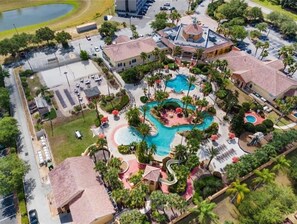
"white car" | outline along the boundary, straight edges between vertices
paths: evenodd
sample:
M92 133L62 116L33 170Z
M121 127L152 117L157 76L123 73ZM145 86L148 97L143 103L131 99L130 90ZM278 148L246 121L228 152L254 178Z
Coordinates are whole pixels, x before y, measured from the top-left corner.
M78 98L80 102L84 100L82 99L84 98L80 97Z
M94 79L95 77L94 73L92 76L91 74L91 78Z
M86 80L85 83L86 84L90 84L90 80Z
M77 82L76 87L79 88L80 86L79 82L78 84Z
M99 47L96 47L94 48L96 52L99 52L100 51Z

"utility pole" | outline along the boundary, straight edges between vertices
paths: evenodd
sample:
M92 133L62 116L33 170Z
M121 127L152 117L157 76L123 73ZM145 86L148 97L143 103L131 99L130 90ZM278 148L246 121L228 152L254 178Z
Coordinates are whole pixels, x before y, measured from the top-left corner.
M66 77L69 88L70 91L70 84L68 78L66 70L64 73Z
M15 30L17 34L19 34L15 24L13 24Z
M79 104L81 109L82 116L85 123L85 118L82 105L81 106L81 102L78 95L77 94Z

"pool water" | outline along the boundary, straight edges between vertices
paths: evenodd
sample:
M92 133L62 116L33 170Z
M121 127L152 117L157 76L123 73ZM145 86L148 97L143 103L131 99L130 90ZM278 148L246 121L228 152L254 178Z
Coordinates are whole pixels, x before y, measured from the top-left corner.
M170 88L174 89L175 92L179 93L183 91L187 91L189 88L189 83L187 79L187 76L180 74L175 77L175 78L168 81L167 82L166 86ZM196 86L192 84L190 88L190 90L193 90L195 87Z
M247 122L251 123L255 123L256 121L257 120L255 116L251 115L246 115L245 118Z
M297 113L296 111L293 115L297 118Z
M153 136L146 137L146 140L149 145L155 144L157 146L157 150L156 154L160 156L164 156L170 153L170 145L174 138L176 133L194 129L192 124L173 127L168 127L164 126L161 122L151 115L148 111L146 114L146 118L152 122L155 126L157 130L157 134ZM141 141L142 138L140 133L136 129L128 127L124 127L119 129L115 134L115 142L118 144L129 144L134 141ZM213 117L206 113L204 115L204 120L202 124L196 125L196 128L200 130L204 130L210 126L213 121ZM151 102L146 104L150 109L157 105L157 102ZM182 107L182 101L175 99L169 99L165 101L172 101L177 102ZM194 110L196 108L190 104L189 108Z

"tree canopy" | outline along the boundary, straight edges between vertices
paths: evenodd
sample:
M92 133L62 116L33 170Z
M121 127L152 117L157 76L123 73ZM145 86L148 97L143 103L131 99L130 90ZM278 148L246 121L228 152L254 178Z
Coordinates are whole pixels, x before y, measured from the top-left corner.
M71 40L71 36L68 32L62 31L61 32L57 32L55 36L56 41L59 43L61 43L64 48L68 47L68 42L66 41Z
M42 41L47 41L48 44L49 42L49 41L54 39L55 37L55 31L52 30L48 27L43 27L39 29L37 29L35 34L37 38L41 40Z
M19 159L16 154L11 154L1 159L0 166L0 194L2 195L6 195L13 192L13 191L18 190L21 185L22 187L22 181L24 176L29 170L29 165L24 162L24 161Z
M19 131L17 126L17 122L14 118L10 117L5 117L1 119L0 120L0 144L8 147L11 146L15 146L17 135L18 137Z

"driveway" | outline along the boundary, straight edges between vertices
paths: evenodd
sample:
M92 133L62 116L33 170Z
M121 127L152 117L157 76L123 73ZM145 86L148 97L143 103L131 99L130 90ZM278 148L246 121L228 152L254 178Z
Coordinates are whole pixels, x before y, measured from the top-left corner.
M6 197L0 196L0 224L15 224L17 223L16 216L16 207L14 201L13 195L11 194L12 195L4 196Z

